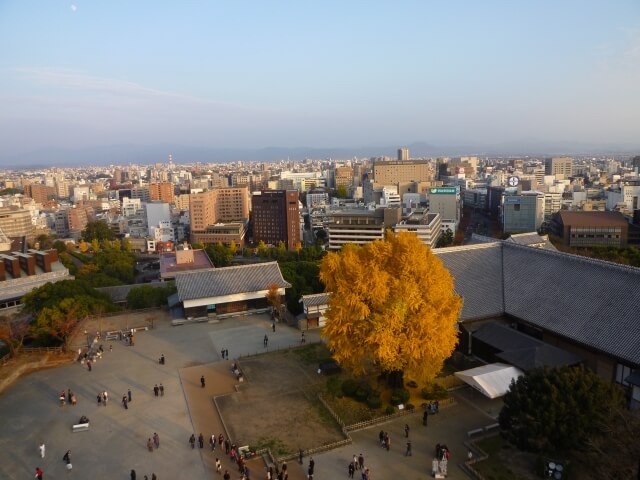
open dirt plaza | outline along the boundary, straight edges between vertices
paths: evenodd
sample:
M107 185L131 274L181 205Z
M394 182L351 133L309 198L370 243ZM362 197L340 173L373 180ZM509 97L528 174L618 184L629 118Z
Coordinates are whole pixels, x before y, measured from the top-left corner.
M234 479L240 478L237 468L217 449L212 453L207 440L203 449L190 449L189 435L202 433L206 439L213 434L228 433L238 446L278 440L286 451L311 448L342 439L343 435L317 405L313 398L314 385L324 380L315 373L315 366L298 361L293 354L255 355L300 345L300 331L277 323L275 333L268 315L251 315L228 318L216 323L198 323L172 327L167 314L158 312L153 329L136 333L134 346L127 346L124 341L102 341L105 352L90 371L80 362L35 372L21 378L1 394L0 477L9 479L32 478L36 467L43 468L44 478L127 479L134 468L140 480L155 473L159 480L217 478L213 466L218 455ZM420 413L407 416L351 434L353 444L313 456L315 461L314 479L347 478L347 466L353 455L362 453L374 479L396 478L415 479L428 477L435 443L447 443L453 455L448 478L468 478L456 464L466 458L465 440L467 431L493 423L499 404L485 401L473 392L466 390L456 394L458 402L430 418L427 428L422 426ZM107 318L86 327L88 332L115 330L145 325L149 313L132 316ZM305 456L303 469L294 461L289 461L289 479L305 479L308 460ZM252 479L265 479L265 464L260 457L249 462ZM77 405L60 406L58 398L61 390L69 389L78 397ZM392 442L389 453L378 446L377 437L381 429L389 432ZM414 456L405 457L404 423L409 423ZM238 385L230 366L238 357L246 381ZM72 427L83 414L89 418L90 429L73 434ZM147 441L155 432L160 436L160 448L147 451ZM108 406L98 405L96 395L105 389L109 394ZM73 470L68 471L62 457L70 449ZM319 341L319 332L309 331L306 335L307 343ZM120 400L131 389L132 399L126 410ZM87 341L83 331L74 343L75 350ZM153 386L164 385L165 396L155 396ZM37 447L44 442L46 446L45 458L41 458ZM222 360L220 351L229 350L229 360ZM166 364L160 366L158 359L164 353ZM266 334L268 338L268 349L262 343ZM201 375L206 379L205 387L200 386Z

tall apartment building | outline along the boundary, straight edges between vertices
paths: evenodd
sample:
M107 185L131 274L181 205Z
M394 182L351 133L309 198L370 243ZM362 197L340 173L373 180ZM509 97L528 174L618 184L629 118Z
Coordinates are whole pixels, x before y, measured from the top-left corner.
M560 211L562 207L562 193L544 192L544 221L546 222L551 220L552 215Z
M238 222L242 223L248 221L250 201L248 186L244 185L238 187L218 188L200 193L189 195L189 211L191 226L191 242L196 243L210 243L212 236L210 227L219 223Z
M50 186L37 184L32 184L28 185L25 185L24 189L25 195L31 198L36 202L41 204L45 204L51 199L55 198L56 194L55 188Z
M277 245L280 241L284 242L288 250L296 250L300 244L299 209L298 205L299 197L297 190L264 190L252 196L252 217L254 242L262 241L266 244Z
M82 231L86 228L88 222L94 218L94 210L92 207L76 206L57 211L55 217L55 229L57 237L71 237L75 239L79 239Z
M457 230L461 216L461 195L459 186L431 187L428 192L429 212L440 214L441 220L443 225L443 229L449 228L454 232Z
M158 200L165 203L173 204L174 196L174 187L173 183L169 182L160 182L156 183L149 183L149 196L151 201L156 201Z
M373 179L376 184L385 185L392 185L400 183L429 181L433 180L434 176L433 168L429 160L408 160L406 161L376 161L373 166Z
M387 228L391 228L400 222L402 209L399 207L392 207L388 208L379 208L375 210L355 209L336 211L331 214L331 218L327 226L329 245L330 250L340 250L344 245L348 244L363 245L378 240L384 239L385 231Z
M397 149L397 160L400 161L408 161L409 159L409 149L404 147Z
M572 172L573 158L569 157L554 157L550 158L545 158L545 175L555 175L557 179L565 179L571 176Z

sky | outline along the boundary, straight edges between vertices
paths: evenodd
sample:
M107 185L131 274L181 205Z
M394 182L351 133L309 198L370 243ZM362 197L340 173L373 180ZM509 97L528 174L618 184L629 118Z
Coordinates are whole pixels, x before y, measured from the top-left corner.
M271 146L342 147L364 145L402 145L418 141L439 145L483 145L534 140L545 142L581 142L612 145L640 145L640 1L532 1L376 1L263 1L241 0L179 1L110 1L1 0L0 13L0 162L27 152L120 145L176 144L207 147L256 148Z

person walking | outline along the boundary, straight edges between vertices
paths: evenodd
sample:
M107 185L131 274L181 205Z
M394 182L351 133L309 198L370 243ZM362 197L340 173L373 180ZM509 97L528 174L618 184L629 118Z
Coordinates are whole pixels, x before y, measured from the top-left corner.
M154 393L154 394L157 398L159 393L159 388L157 384L156 383L153 389Z
M133 401L132 400L132 393L130 389L129 388L127 393L128 401L129 402Z
M130 476L131 480L136 480L136 472L133 468L130 473Z
M165 365L165 358L164 354L161 354L160 360L160 364Z
M216 443L216 438L215 434L212 434L209 440L210 445L212 453L215 449Z
M301 333L301 343L306 343L305 335L304 331L302 332Z
M231 478L230 474L229 474L228 470L225 470L225 472L223 476L223 479L226 480L230 480Z
M426 428L428 421L428 410L425 410L423 414L423 418L422 420L423 426L425 426Z
M355 470L354 462L350 462L348 466L348 474L349 478L354 478L354 474Z
M153 452L154 448L154 445L152 440L150 439L152 438L148 438L147 445L148 450L149 452Z
M275 322L276 321L272 322L272 331L274 334L276 330L276 326Z
M108 400L108 392L105 390L102 395L103 399L104 406L106 407Z
M159 435L155 432L154 431L153 437L153 441L156 449L159 448L160 444L160 442Z
M200 381L202 389L203 388L205 388L205 379L204 375L202 375Z
M123 395L122 399L122 403L125 409L128 409L128 400L126 395Z
M164 396L164 387L162 383L161 382L159 386L160 396Z
M89 372L93 371L92 370L92 364L90 360L87 360L87 367Z
M64 454L63 459L63 460L66 464L70 464L71 463L70 456L70 450L69 450Z
M39 446L39 451L41 458L45 458L45 450L46 448L44 443L41 443Z
M202 449L204 446L204 438L202 433L200 433L198 437L199 447Z
M309 470L311 475L315 474L314 473L315 462L313 459L313 457L310 457L309 464Z
M221 471L222 467L221 462L218 457L215 461L216 470L217 474L221 475Z
M405 424L404 430L405 434L405 438L409 438L409 434L410 428L408 424Z
M103 400L103 398L102 394L98 394L97 396L97 400L98 406L100 406Z
M268 344L268 336L265 334L263 341L264 347L267 348Z
M412 445L410 439L406 444L406 449L405 456L412 456Z
M192 434L189 439L189 443L190 443L192 449L196 448L195 447L195 436L196 435Z
M36 467L36 471L35 478L38 480L43 480L43 471L39 468L41 467Z
M363 470L364 466L364 457L362 453L361 453L358 458L358 463L360 470Z

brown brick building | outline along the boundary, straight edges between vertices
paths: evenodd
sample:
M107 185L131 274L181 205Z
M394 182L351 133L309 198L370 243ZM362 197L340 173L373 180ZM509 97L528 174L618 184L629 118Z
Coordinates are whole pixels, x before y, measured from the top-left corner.
M164 203L173 203L174 197L174 187L173 183L169 182L161 182L157 183L150 183L149 188L149 196L151 201L158 200Z
M563 238L565 246L574 247L615 246L627 246L629 225L624 216L620 212L602 211L560 211L552 218L551 227L555 235Z

